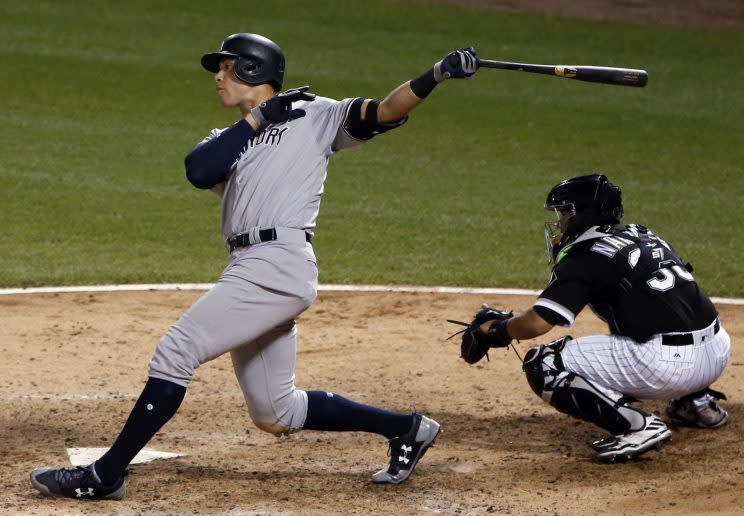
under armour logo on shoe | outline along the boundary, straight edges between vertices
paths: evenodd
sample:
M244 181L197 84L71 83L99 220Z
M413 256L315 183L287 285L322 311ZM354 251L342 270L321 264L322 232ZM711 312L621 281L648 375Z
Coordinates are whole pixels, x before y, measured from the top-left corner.
M679 358L682 356L678 353L676 353L672 356L675 358Z
M412 446L410 446L402 445L401 448L403 455L399 456L399 461L405 464L407 464L411 461L408 457L408 452L409 454L412 450Z
M88 489L87 487L87 491L83 491L82 489L78 488L75 489L76 497L80 498L86 496L94 497L95 493L93 488L89 487Z

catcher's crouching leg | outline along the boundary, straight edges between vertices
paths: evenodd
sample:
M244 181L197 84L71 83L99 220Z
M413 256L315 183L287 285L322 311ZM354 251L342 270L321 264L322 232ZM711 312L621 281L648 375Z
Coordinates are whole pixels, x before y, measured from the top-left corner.
M566 371L563 365L560 352L570 337L564 337L549 344L536 346L527 353L524 359L523 368L530 386L535 393L559 411L577 418L591 422L613 434L620 434L643 429L646 419L643 413L626 404L626 400L621 394L595 385L578 374Z

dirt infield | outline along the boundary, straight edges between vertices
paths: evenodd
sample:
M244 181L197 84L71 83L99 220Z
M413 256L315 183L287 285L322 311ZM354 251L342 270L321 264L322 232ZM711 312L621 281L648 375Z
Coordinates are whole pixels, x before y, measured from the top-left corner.
M0 514L92 513L363 514L546 514L734 514L744 505L744 460L741 439L744 417L742 376L744 325L741 307L720 306L721 317L734 342L732 361L715 387L727 393L731 423L718 431L676 429L671 444L632 463L606 466L595 462L587 443L603 433L593 426L559 414L531 393L512 350L494 350L491 362L469 367L457 357L456 345L443 339L454 329L444 319L455 317L466 318L483 302L502 307L528 308L533 298L472 295L324 292L299 321L298 387L330 390L363 401L407 412L412 406L438 419L445 430L408 483L394 487L369 484L369 476L387 461L385 440L375 435L301 432L279 440L256 429L250 421L227 356L201 367L179 412L148 446L159 450L186 453L185 457L132 466L128 481L130 493L123 502L87 502L44 498L31 488L27 475L34 466L67 464L66 447L103 447L111 445L144 383L148 361L158 338L201 293L197 292L115 293L0 296L0 349L4 358L0 383L0 469L4 488L0 497ZM572 329L574 336L604 331L600 321L584 313ZM662 403L643 403L644 409L662 410ZM521 342L516 346L522 355L533 342ZM543 340L561 335L556 331Z

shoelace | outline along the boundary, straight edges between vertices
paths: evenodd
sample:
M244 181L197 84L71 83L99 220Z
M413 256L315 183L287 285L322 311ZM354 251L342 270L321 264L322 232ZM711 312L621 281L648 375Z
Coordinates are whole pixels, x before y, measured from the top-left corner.
M82 484L83 480L86 477L91 475L92 471L82 466L77 466L75 469L63 468L56 471L54 476L56 481L61 485L68 484L74 481L80 482Z
M398 437L393 438L389 440L387 454L388 457L391 457L393 452L393 447L396 443L395 441L401 442L405 442L406 441L402 438L410 434L407 433L402 435ZM415 407L412 406L412 411L415 416ZM396 462L398 462L397 459Z
M396 443L393 442L396 441L400 441L400 438L394 438L390 440L388 445L387 456L390 457L392 456L393 452L393 448Z

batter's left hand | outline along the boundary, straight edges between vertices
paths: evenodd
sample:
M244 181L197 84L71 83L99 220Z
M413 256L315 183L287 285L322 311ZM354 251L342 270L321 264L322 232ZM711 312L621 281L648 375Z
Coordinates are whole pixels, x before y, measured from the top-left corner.
M264 129L270 124L281 123L305 116L305 111L301 109L291 109L292 102L303 100L307 101L311 101L315 99L316 95L307 91L310 86L297 87L278 94L260 104L251 110L251 114L259 126L254 129L257 131Z
M470 47L454 51L450 53L434 65L434 78L438 83L450 78L468 78L475 74L477 66L476 52L474 48Z

